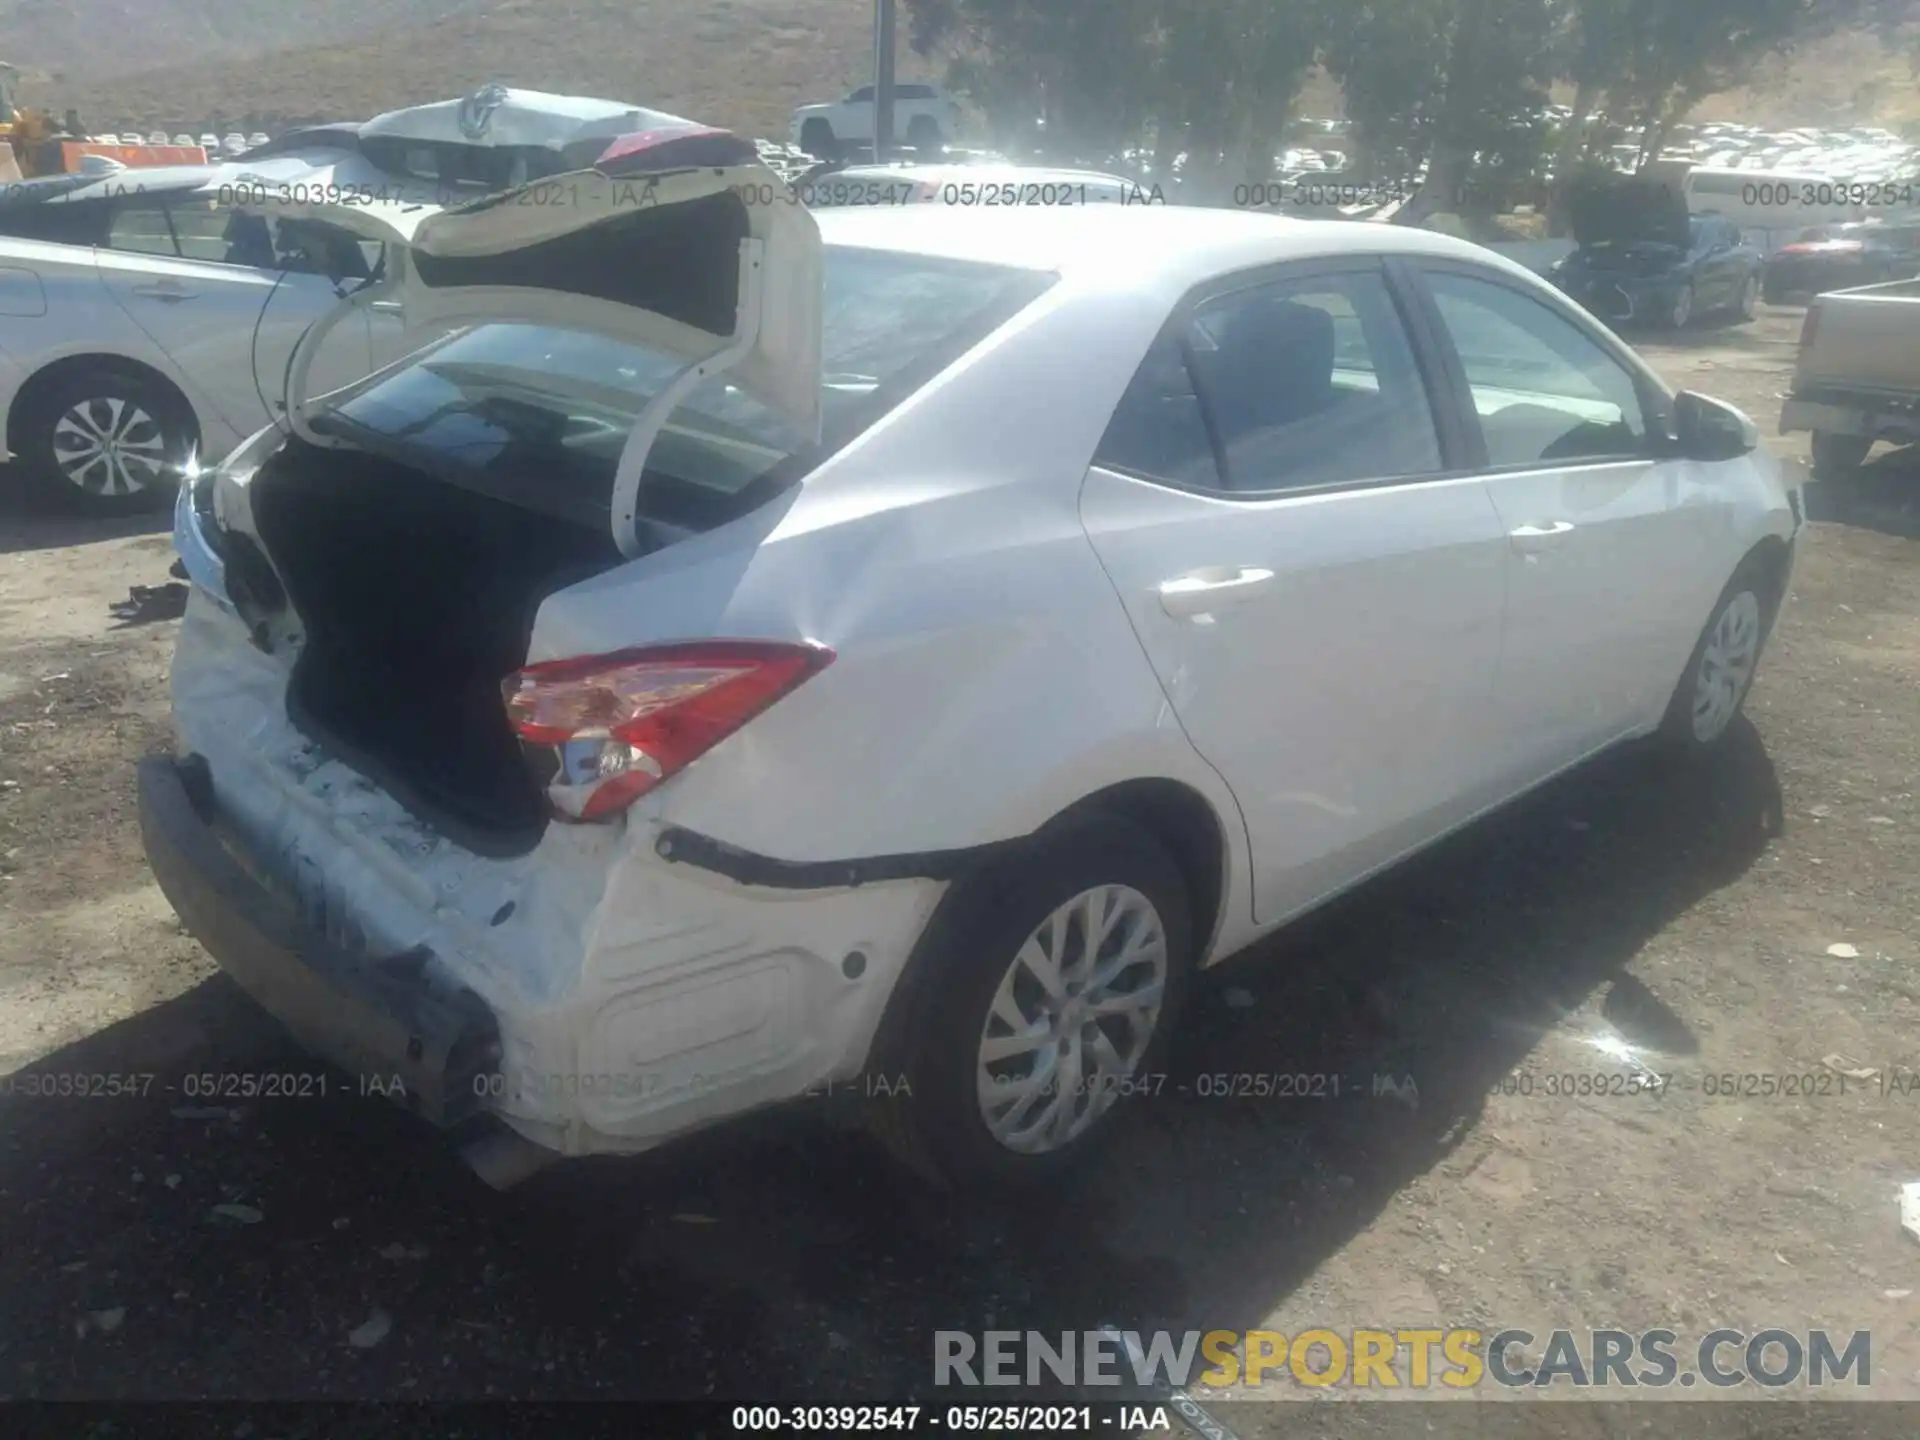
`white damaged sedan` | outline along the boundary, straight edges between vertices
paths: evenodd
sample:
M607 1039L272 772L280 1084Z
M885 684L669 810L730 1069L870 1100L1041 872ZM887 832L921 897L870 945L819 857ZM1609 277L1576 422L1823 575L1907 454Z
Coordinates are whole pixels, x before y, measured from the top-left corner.
M182 491L176 538L194 583L173 672L178 754L142 766L140 814L153 871L185 922L226 970L306 1046L459 1133L496 1182L557 1156L628 1152L844 1081L872 1095L876 1128L920 1171L948 1182L1040 1180L1087 1150L1152 1080L1194 972L1616 742L1656 733L1682 750L1710 749L1732 726L1790 584L1800 499L1738 411L1666 388L1635 355L1537 277L1472 245L1412 230L1157 207L807 209L763 200L769 174L733 136L685 129L616 142L595 167L454 210L322 207L403 261L346 305L401 304L409 326L447 335L350 388L312 398L296 353L288 417Z

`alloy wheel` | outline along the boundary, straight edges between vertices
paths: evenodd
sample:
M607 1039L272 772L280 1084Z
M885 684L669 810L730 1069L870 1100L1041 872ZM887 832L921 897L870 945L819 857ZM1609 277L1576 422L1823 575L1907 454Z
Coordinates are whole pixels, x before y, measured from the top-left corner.
M60 415L54 426L52 440L53 459L62 476L76 488L96 496L132 495L161 482L167 465L167 439L159 421L137 402L113 395L101 395L77 402Z
M1693 291L1690 285L1681 290L1674 301L1670 317L1671 327L1676 330L1684 328L1690 322L1693 306Z
M1102 885L1082 891L1049 914L1018 948L992 999L977 1050L977 1093L981 1116L994 1140L1016 1153L1039 1154L1060 1150L1080 1138L1126 1091L1158 1025L1168 982L1168 947L1162 920L1147 896L1125 885Z
M1757 663L1761 625L1761 605L1754 592L1742 590L1727 602L1710 633L1699 663L1691 713L1693 736L1704 745L1717 739L1733 719L1753 677Z

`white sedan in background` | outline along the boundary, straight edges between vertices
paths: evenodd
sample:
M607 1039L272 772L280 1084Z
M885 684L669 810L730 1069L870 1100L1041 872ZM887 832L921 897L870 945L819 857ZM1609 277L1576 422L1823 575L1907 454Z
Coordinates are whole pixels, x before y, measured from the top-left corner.
M569 206L501 202L433 214L333 210L328 218L410 253L371 293L467 327L340 395L290 398L295 435L265 432L182 495L178 535L194 584L173 670L179 754L144 762L139 797L147 852L164 892L218 961L302 1042L440 1122L488 1127L467 1153L497 1183L562 1155L630 1151L834 1084L857 1086L895 1151L947 1182L1044 1180L1097 1142L1156 1071L1195 972L1594 754L1638 735L1705 752L1729 733L1789 586L1801 507L1744 416L1708 398L1671 392L1634 353L1538 277L1475 246L1417 230L1152 206L804 208L747 201L769 175L749 147L708 132L648 135L558 184Z
M70 179L34 180L11 187L0 209L0 434L19 474L50 498L93 513L170 505L181 468L196 453L216 458L281 412L286 361L300 335L380 266L380 249L323 222L235 213L232 166L157 167L74 184ZM398 317L369 314L331 336L315 366L330 388L362 377L379 361L400 354ZM322 172L294 157L250 172L262 183Z

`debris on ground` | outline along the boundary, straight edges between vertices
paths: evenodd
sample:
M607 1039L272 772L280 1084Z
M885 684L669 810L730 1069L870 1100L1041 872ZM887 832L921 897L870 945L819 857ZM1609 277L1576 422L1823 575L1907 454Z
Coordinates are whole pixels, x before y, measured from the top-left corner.
M416 1246L410 1247L394 1242L382 1248L378 1253L381 1258L393 1261L416 1260L426 1258L429 1252L425 1246Z
M349 1333L348 1343L356 1349L370 1349L381 1343L391 1331L392 1325L391 1317L381 1309L375 1308L368 1319Z
M1875 1079L1879 1073L1877 1068L1861 1065L1850 1057L1839 1054L1831 1054L1822 1057L1821 1064L1831 1071L1848 1079L1865 1082Z
M1847 959L1858 958L1860 953L1856 947L1849 943L1842 942L1827 946L1826 954L1833 957Z
M187 585L175 580L159 586L132 585L127 599L111 603L109 609L122 626L126 626L180 618L185 614L189 592Z
M263 1213L255 1207L234 1203L223 1203L212 1207L210 1215L230 1219L241 1224L251 1225L260 1223L264 1218Z
M1920 1241L1920 1180L1903 1184L1901 1192L1901 1207L1900 1211L1902 1227L1916 1239Z

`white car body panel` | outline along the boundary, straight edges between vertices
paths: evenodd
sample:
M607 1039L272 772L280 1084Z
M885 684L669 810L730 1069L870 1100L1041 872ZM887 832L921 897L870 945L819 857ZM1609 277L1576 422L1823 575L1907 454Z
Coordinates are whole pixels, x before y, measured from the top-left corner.
M1761 455L1710 467L1664 462L1645 475L1546 474L1520 485L1474 475L1249 503L1180 491L1090 464L1116 403L1175 304L1194 286L1248 267L1362 252L1443 257L1498 273L1558 306L1551 286L1473 246L1426 233L1197 211L965 213L914 208L822 214L825 241L1058 271L1054 287L794 487L753 514L550 595L537 611L529 661L702 637L823 642L837 660L608 825L552 825L529 854L491 859L458 847L296 730L283 703L289 659L260 653L200 567L173 671L180 751L206 757L217 802L249 850L332 940L380 955L424 946L499 1017L508 1085L489 1105L520 1134L564 1154L630 1150L861 1071L888 999L947 885L933 875L806 888L730 880L666 851L685 832L772 867L921 856L1018 841L1079 800L1141 779L1175 783L1203 801L1218 823L1223 896L1199 958L1208 963L1590 753L1589 739L1651 730L1718 589L1753 545L1799 531L1778 466ZM1591 690L1614 695L1606 715L1516 714L1552 626L1577 637L1602 597L1613 604ZM1274 583L1252 604L1200 620L1159 606L1163 582L1224 565L1272 570ZM1598 546L1523 556L1508 543L1512 519L1542 507L1600 519ZM246 463L216 476L213 507L228 528L250 530ZM1642 554L1686 573L1650 584ZM183 492L178 526L189 539L198 522Z

